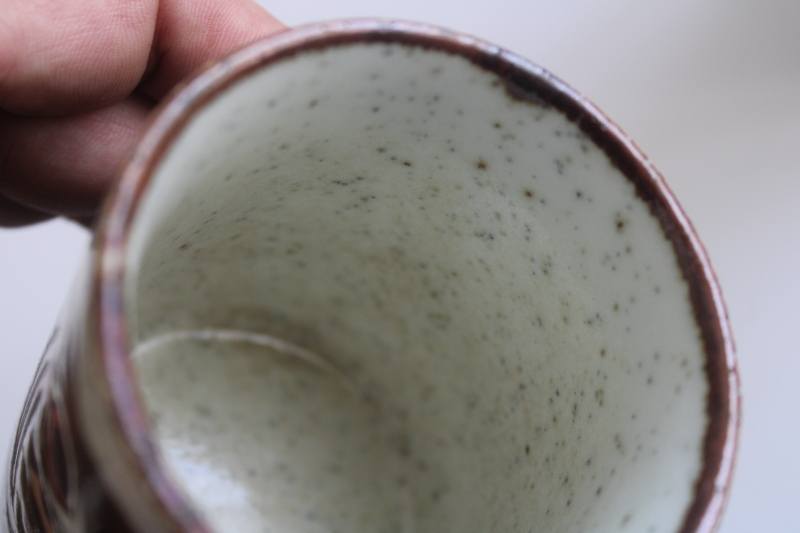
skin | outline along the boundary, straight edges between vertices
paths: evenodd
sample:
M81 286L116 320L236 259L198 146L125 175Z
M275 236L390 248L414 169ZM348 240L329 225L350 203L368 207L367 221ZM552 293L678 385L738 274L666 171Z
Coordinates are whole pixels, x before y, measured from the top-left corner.
M0 113L0 226L13 227L35 223L60 215L90 226L104 197L141 130L151 109L177 84L206 62L218 59L247 44L285 30L285 26L251 0L0 0Z

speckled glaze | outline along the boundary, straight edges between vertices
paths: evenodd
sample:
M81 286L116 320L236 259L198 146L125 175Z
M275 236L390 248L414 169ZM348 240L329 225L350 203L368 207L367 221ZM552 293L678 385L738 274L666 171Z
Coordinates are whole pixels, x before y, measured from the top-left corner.
M718 287L698 240L662 180L632 143L584 99L542 69L485 42L428 26L385 21L349 21L302 27L249 47L200 74L165 105L140 143L107 210L97 238L94 268L74 296L86 309L68 314L75 347L49 349L42 366L69 369L38 380L31 398L49 394L62 411L56 431L38 426L53 409L26 408L15 452L7 518L9 531L36 531L31 516L47 516L52 531L102 531L99 509L129 531L306 532L589 532L708 533L716 527L730 481L738 421L738 394L733 351ZM41 490L42 459L19 460L30 446L32 458L51 457L50 432L66 443L69 489ZM35 490L45 505L22 504Z

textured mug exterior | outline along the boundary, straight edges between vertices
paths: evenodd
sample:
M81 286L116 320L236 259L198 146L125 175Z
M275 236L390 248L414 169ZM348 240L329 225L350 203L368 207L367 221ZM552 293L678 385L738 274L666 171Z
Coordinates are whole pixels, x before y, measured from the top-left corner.
M77 410L76 392L78 386L76 376L78 361L86 349L86 291L77 289L70 297L45 349L21 414L10 465L5 504L4 529L10 532L76 532L103 531L130 532L114 503L109 498L98 475L98 465L91 459Z
M704 442L703 469L695 487L693 503L686 513L680 533L709 533L717 527L730 482L738 431L739 406L738 383L731 339L720 292L702 246L661 178L631 141L591 104L543 70L493 45L445 30L411 23L367 20L324 23L290 31L251 46L208 68L163 103L133 154L119 184L109 200L96 235L91 260L71 294L42 357L22 413L9 466L0 533L70 532L203 533L208 529L167 476L158 458L128 359L127 336L122 300L124 249L138 202L165 148L202 106L243 76L296 53L344 43L397 42L434 48L458 54L505 80L510 98L543 102L560 110L600 147L631 182L661 224L674 249L690 289L690 296L706 353L706 374L710 387L706 410L710 419Z

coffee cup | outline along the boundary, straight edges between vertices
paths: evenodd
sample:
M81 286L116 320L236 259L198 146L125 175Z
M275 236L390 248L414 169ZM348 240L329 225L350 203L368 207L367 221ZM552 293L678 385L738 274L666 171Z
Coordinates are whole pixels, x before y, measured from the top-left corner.
M698 237L659 174L631 141L587 100L545 70L500 47L447 30L409 22L358 20L315 24L258 42L205 69L161 106L131 157L97 230L90 267L78 283L48 348L24 412L12 460L7 510L9 531L254 532L266 531L503 532L575 531L708 532L716 528L730 483L738 428L738 389L732 343L719 288Z

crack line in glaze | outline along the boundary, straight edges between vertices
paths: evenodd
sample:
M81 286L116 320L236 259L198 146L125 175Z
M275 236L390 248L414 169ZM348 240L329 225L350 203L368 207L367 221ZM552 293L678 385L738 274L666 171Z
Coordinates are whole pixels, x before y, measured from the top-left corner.
M231 343L244 343L267 348L280 355L290 355L298 358L338 377L344 385L355 392L357 388L352 381L329 361L313 352L291 343L266 334L249 331L205 328L197 330L179 330L170 332L150 338L146 341L137 344L131 353L131 357L135 359L145 353L160 348L167 344L182 341L216 342Z

